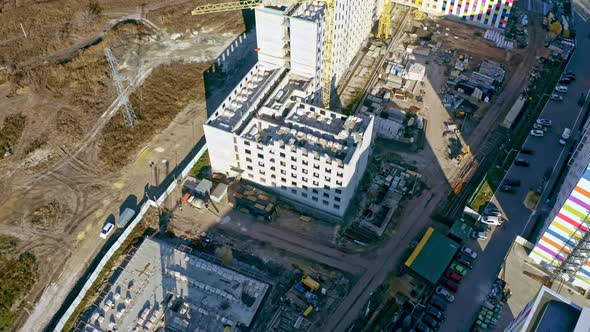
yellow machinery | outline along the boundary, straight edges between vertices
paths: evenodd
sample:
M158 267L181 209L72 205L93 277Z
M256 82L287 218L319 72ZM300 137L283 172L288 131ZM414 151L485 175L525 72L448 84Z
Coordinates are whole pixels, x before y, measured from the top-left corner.
M333 65L333 41L335 13L335 4L336 0L315 0L326 4L324 35L323 41L322 76L322 89L323 107L330 108L331 95L332 89ZM266 6L277 6L298 4L315 1L313 0L267 0L263 1L257 0L245 0L225 3L203 5L195 8L192 12L192 15L198 15L245 9L254 9ZM385 1L390 3L390 0Z
M425 20L423 19L427 18L427 14L421 11L416 9L417 10L413 10L412 13L416 20Z
M383 6L383 10L380 18L378 27L377 38L384 39L389 39L391 36L391 22L392 0L385 0Z

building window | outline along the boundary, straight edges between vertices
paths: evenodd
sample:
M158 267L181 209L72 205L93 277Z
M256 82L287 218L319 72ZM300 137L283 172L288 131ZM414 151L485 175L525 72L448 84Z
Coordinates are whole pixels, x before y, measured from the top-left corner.
M261 182L266 182L265 178L261 177L259 178Z
M245 153L247 154L251 154L251 150L247 149L245 149Z
M331 180L331 178L326 176L325 179L325 181L330 182Z
M318 194L319 193L317 189L312 189L312 192L316 194Z
M253 170L253 167L249 165L247 167L248 170Z
M274 187L276 187L276 182L271 182L271 185Z
M250 146L250 142L248 141L244 141L244 145L249 146Z
M264 155L259 153L258 155L257 153L258 158L263 159L264 159Z
M343 177L343 172L337 172L337 177Z
M297 175L295 173L291 173L291 177L297 179Z
M331 169L327 168L325 168L325 172L329 174L331 174Z
M274 179L276 178L276 175L272 174L271 173L271 178Z
M331 189L330 186L326 185L324 185L324 189L329 190Z
M314 172L313 175L315 178L319 178L319 173Z
M320 160L320 159L319 155L314 155L314 160Z
M291 165L291 169L296 170L297 170L297 167L295 165Z
M281 185L281 189L283 190L287 190L287 188L285 186Z
M297 194L297 190L295 189L291 189L291 191L293 194Z
M336 204L333 205L335 209L340 209L340 205Z
M270 167L271 171L275 171L277 169L273 166Z
M265 175L265 171L263 170L259 170L259 174L264 175Z
M306 185L302 185L302 187L304 190L308 190L308 187Z
M319 186L319 182L315 181L313 181L313 185L315 186Z
M281 178L281 180L283 183L287 183L287 180L285 178Z
M301 193L301 196L305 198L309 197L308 196L308 194L306 193Z
M318 197L312 196L312 200L317 202L318 201Z
M275 163L275 159L273 158L271 158L270 161L271 163Z
M247 176L250 178L254 178L253 174L251 173L247 173Z
M337 194L341 194L342 192L342 190L340 189L335 189L335 191Z
M280 173L284 175L286 175L286 173L287 175L286 170L281 170Z
M280 156L280 157L285 158L285 153L282 153L281 151Z
M296 157L293 157L292 155L291 160L293 161L297 161Z
M282 166L286 166L286 163L283 161L281 161L280 164Z
M252 163L252 159L247 157L246 160L248 163Z
M316 164L313 165L314 169L315 169L319 170L320 168L320 166Z
M257 145L257 149L262 150L263 150L263 146L258 144Z
M308 179L306 177L302 177L302 181L304 182L308 182Z
M341 200L342 199L338 196L335 196L334 199L336 202L340 202Z
M306 169L302 169L302 173L304 174L308 174L308 170Z
M264 163L262 162L258 162L258 164L260 167L264 167Z
M323 195L325 198L329 198L330 197L328 193L324 193Z
M342 186L342 182L340 181L336 181L336 183L338 186Z
M329 204L329 202L327 200L323 200L323 204L326 206L330 205Z
M304 160L302 162L303 165L308 165L308 161Z

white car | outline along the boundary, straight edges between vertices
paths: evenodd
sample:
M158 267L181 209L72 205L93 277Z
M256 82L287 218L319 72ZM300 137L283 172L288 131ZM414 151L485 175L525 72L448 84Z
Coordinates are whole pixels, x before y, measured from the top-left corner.
M552 94L550 98L552 100L559 101L563 101L563 97L557 94Z
M473 259L477 258L478 254L472 249L466 246L464 246L461 248L461 252L473 258Z
M502 218L498 216L494 216L490 215L488 216L484 216L481 218L481 222L488 225L501 225L502 223Z
M537 124L549 127L550 126L552 125L552 121L548 119L540 118L536 120L536 124Z
M486 240L487 238L487 236L485 232L474 231L471 233L471 237L478 240Z
M566 86L560 85L555 87L555 91L564 93L568 91L568 88Z
M107 237L112 231L114 227L114 224L109 222L103 228L100 234L100 237L104 239L108 238Z
M442 297L448 302L453 302L455 298L454 297L449 291L444 288L440 286L438 286L435 290L436 294L440 295Z
M544 136L544 132L542 130L534 129L535 130L531 130L530 133L531 136L542 137Z

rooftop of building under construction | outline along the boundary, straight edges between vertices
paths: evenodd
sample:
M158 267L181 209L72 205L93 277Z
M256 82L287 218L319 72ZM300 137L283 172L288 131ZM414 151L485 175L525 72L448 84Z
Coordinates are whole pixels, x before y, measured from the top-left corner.
M133 331L161 327L170 328L175 331L222 331L225 326L234 326L239 323L249 326L262 301L269 286L264 283L198 257L179 250L165 243L147 238L136 252L100 303L86 327L92 330L96 328L104 331L116 329L124 331Z

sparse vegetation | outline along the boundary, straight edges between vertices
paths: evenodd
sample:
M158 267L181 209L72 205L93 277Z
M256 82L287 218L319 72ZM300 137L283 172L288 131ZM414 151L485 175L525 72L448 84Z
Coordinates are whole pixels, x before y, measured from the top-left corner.
M208 151L205 151L205 152L199 159L191 170L190 174L197 178L202 178L205 174L210 168L210 161Z
M39 207L33 211L31 217L31 221L35 227L49 227L57 223L64 213L64 207L57 201L53 201L51 202Z
M204 69L203 65L180 63L176 63L158 67L150 76L141 88L129 97L139 120L135 126L130 128L125 125L121 113L117 114L105 127L103 131L100 154L101 160L112 169L119 169L126 165L139 149L151 139L153 135L166 128L175 117L182 110L192 101L204 96L204 89L202 75Z
M13 114L6 117L0 129L0 159L3 159L6 153L13 154L14 148L21 136L25 126L25 118L22 114L18 113L19 114Z
M19 301L26 294L36 281L37 277L37 263L35 257L30 253L26 252L21 254L17 257L14 257L15 251L19 241L15 238L10 236L0 235L0 331L8 331L20 308Z

